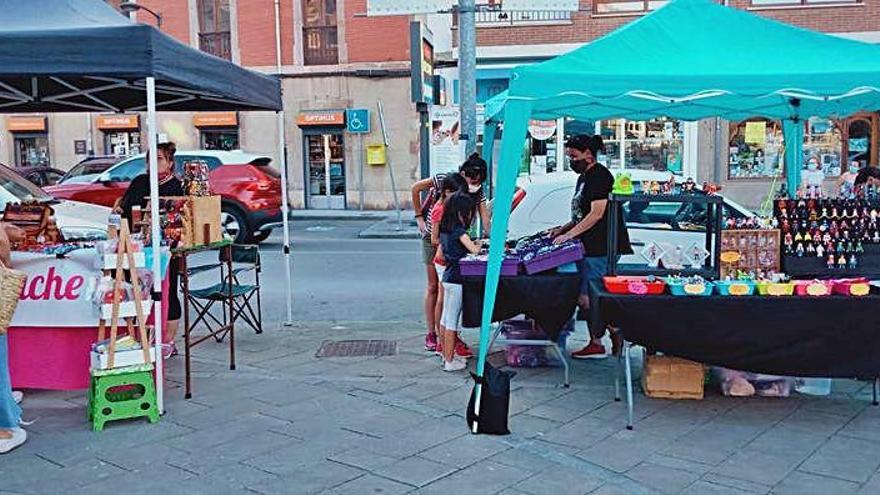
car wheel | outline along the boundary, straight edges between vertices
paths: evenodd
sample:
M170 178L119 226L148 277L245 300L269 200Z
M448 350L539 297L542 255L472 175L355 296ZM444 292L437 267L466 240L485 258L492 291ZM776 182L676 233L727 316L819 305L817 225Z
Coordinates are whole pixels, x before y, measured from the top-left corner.
M270 230L265 230L263 231L257 231L252 235L250 239L253 244L257 244L261 243L267 239L271 235L272 231Z
M221 214L221 232L226 235L232 238L235 243L240 244L245 242L249 235L247 224L243 215L237 209L229 207L223 207Z

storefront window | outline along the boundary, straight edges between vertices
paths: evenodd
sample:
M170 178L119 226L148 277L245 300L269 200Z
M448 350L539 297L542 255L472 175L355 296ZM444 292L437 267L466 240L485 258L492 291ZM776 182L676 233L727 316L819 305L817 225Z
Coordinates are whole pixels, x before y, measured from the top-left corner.
M221 130L202 130L201 133L202 148L206 150L220 150L227 151L239 149L239 136L238 129L225 129Z
M782 126L780 122L763 119L755 119L747 121L730 123L729 146L729 179L754 178L769 178L783 176L784 144Z
M819 118L811 118L805 125L803 146L804 160L802 167L806 166L807 160L812 157L818 158L822 170L826 177L838 177L841 173L841 157L843 148L842 135L839 121Z
M859 118L851 120L848 125L847 134L848 161L858 161L861 167L866 165L870 162L872 137L871 134L871 121Z
M105 154L117 156L130 156L141 152L141 139L140 132L136 131L119 131L115 132L105 132L104 139Z
M605 143L606 155L599 159L612 169L667 171L678 173L682 172L684 127L682 122L665 118L659 118L648 121L631 121L619 120L601 121L600 132ZM621 144L624 148L621 155Z
M33 166L50 166L48 134L41 134L21 135L15 135L14 141L16 166L22 167Z

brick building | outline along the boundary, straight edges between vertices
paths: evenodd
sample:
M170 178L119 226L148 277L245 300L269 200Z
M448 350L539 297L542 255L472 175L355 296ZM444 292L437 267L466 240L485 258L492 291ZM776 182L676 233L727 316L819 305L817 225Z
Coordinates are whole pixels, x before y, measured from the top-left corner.
M611 167L634 169L677 170L698 180L721 182L731 197L751 207L759 206L782 172L782 140L780 123L755 119L753 124L712 120L690 123L660 120L647 122L606 121L601 123L564 121L557 122L557 135L599 131L605 136L608 150L606 161ZM595 39L663 5L662 1L640 0L581 0L579 12L513 12L485 11L477 14L478 102L482 102L507 88L510 69L519 64L537 62L566 52ZM880 0L728 0L728 5L809 29L880 44ZM878 118L876 114L862 114L841 121L814 120L806 124L804 150L822 160L830 188L849 160L856 159L863 163L877 164ZM554 137L546 141L533 140L531 144L531 172L556 171L563 155ZM745 128L749 125L766 133L761 146L743 146Z
M388 167L364 165L362 147L382 141L377 114L377 99L382 101L391 147L386 154L402 198L420 173L418 157L418 115L410 97L409 19L405 17L366 18L366 0L279 0L276 20L276 0L136 0L138 4L161 16L161 30L186 44L258 71L277 73L276 22L280 30L280 55L286 120L285 125L291 204L298 208L353 208L382 209L393 207ZM131 154L141 151L141 134L145 129L145 115L57 114L56 115L0 116L0 162L12 165L47 164L66 170L85 157L83 146L75 149L74 141L85 141L94 154ZM215 113L184 113L164 112L159 114L159 131L178 144L179 149L221 148L263 153L278 158L276 117L267 112ZM344 111L353 108L370 109L372 132L362 138L345 132ZM157 25L156 17L142 9L135 14L137 22ZM117 9L122 0L106 0Z

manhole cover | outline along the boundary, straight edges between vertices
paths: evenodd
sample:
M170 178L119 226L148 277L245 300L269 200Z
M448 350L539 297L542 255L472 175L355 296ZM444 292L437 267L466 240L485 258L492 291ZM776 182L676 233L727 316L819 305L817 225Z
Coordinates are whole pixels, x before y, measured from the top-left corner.
M342 341L324 341L315 356L319 358L328 357L355 357L370 356L374 357L385 356L392 356L397 354L397 342L386 340L346 340Z

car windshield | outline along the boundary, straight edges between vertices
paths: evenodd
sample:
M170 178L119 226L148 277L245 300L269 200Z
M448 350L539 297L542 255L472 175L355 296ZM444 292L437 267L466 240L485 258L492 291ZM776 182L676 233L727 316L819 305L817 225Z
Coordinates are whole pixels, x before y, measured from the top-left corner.
M5 167L0 166L0 209L5 209L6 203L16 203L37 201L42 202L47 201L51 201L53 198L38 187L32 184L17 174Z

